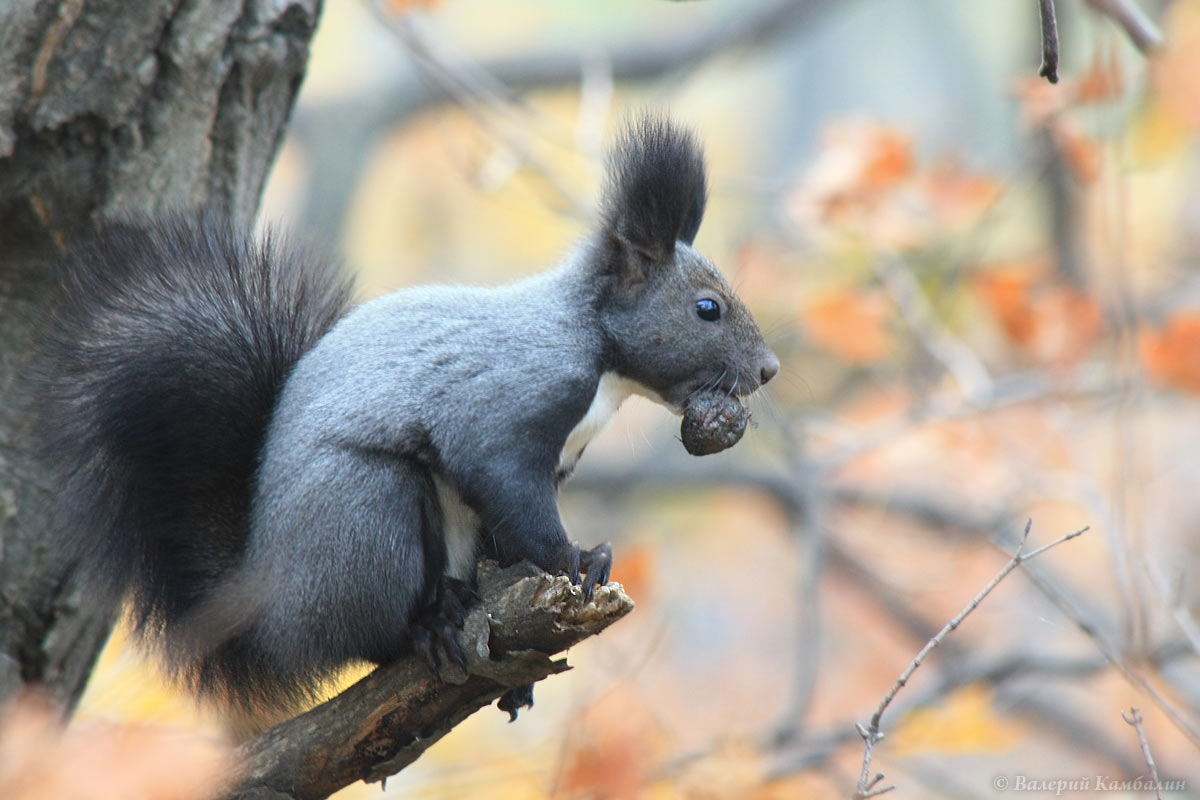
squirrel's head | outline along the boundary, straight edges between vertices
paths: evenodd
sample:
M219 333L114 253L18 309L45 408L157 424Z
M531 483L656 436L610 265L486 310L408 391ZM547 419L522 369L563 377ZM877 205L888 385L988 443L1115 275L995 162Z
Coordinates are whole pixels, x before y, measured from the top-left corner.
M752 315L711 261L692 248L707 201L706 170L702 150L693 134L660 117L645 114L629 124L610 155L598 237L598 251L609 286L600 308L618 372L657 392L670 407L680 413L690 394L701 388L717 388L743 396L757 390L779 371L779 361L766 344Z

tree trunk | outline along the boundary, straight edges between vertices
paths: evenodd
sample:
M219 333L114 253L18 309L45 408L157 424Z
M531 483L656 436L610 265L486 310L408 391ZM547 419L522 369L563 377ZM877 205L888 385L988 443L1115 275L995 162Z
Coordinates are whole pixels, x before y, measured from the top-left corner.
M32 331L49 310L56 279L53 266L63 247L100 220L204 205L222 209L245 221L252 219L305 68L321 0L8 0L0 14L0 701L29 684L41 684L68 707L77 700L110 629L113 610L83 606L46 514L50 488L30 458L20 382L34 345Z

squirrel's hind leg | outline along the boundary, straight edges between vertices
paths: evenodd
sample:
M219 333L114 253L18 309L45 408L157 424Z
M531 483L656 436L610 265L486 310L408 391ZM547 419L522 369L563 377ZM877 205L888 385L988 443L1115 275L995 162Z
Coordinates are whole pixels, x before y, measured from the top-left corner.
M442 575L437 584L433 599L414 619L411 626L412 645L414 652L425 660L434 674L440 676L443 655L465 670L466 660L458 635L466 618L469 607L478 602L479 596L470 585L463 581L448 575Z
M268 484L258 516L262 523L247 555L247 567L272 598L256 631L259 643L281 670L301 672L320 671L356 659L379 663L391 661L411 650L411 624L433 595L445 567L445 548L441 541L441 518L432 477L422 464L381 452L339 447L319 449L301 464L291 464L293 478Z

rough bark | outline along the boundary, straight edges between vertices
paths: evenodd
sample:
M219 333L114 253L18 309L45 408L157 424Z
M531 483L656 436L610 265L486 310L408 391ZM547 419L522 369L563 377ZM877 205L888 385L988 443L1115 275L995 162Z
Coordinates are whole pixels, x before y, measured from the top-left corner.
M242 747L240 785L231 795L239 800L316 800L358 780L380 781L408 766L433 744L471 714L498 699L505 691L568 669L565 660L554 660L551 656L600 631L633 610L633 604L618 583L597 587L589 603L583 600L581 589L564 577L551 578L525 563L503 570L485 562L479 572L481 603L470 611L462 636L466 660L465 671L450 663L439 681L415 655L378 669L330 701L298 717L271 728Z
M48 488L30 458L20 386L34 343L33 331L50 306L55 282L52 265L63 247L99 220L204 204L223 209L242 219L251 219L303 74L321 0L10 0L0 11L0 701L31 682L43 685L68 706L78 697L110 628L111 610L82 605L45 513Z

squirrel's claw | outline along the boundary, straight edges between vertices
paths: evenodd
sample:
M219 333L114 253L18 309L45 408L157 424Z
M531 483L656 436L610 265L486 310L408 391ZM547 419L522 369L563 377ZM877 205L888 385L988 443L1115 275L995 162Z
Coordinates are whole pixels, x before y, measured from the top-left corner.
M533 684L527 684L508 690L499 700L496 707L510 714L510 723L516 721L520 708L532 708L534 704L533 695Z
M587 576L581 581L576 581L582 585L585 600L590 600L595 587L608 583L612 565L612 551L610 543L604 543L586 551L579 552L579 569Z
M479 600L477 592L467 583L443 574L436 587L434 598L412 623L410 634L414 653L423 658L434 674L440 678L441 674L442 655L466 671L466 657L457 636L466 618L468 607Z

